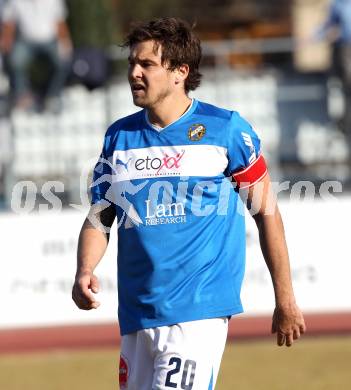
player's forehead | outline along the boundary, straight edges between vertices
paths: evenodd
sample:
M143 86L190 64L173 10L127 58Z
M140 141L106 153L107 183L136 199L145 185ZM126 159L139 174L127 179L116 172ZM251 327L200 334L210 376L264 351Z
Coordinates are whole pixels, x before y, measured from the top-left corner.
M161 62L162 53L162 49L161 45L153 40L146 40L148 41L139 42L135 44L130 47L129 59L138 60L147 60L147 59L159 62Z

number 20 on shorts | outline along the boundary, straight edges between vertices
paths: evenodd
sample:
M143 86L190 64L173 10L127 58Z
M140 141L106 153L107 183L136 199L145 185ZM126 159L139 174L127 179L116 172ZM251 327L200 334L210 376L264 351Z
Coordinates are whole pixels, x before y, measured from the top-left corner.
M180 389L187 390L192 390L195 376L196 362L192 360L185 360L182 372L180 387ZM168 364L169 366L173 366L175 367L169 370L166 377L165 386L171 388L179 388L178 386L179 382L179 378L175 378L180 371L182 366L182 362L181 358L177 357L171 357ZM178 379L178 382L175 380Z

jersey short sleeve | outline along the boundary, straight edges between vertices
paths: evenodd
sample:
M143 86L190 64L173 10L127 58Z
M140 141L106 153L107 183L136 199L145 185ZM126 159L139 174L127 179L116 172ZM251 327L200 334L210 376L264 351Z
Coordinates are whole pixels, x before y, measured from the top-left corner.
M267 172L265 161L261 153L261 143L259 138L253 129L251 125L236 112L233 112L229 125L228 133L229 131L228 151L228 172L234 179L240 188L250 187L263 178Z
M94 204L101 203L112 202L109 190L111 186L112 168L112 159L109 150L110 138L107 134L105 137L103 148L99 158L95 166L93 173L92 183L90 188L91 192L91 203Z

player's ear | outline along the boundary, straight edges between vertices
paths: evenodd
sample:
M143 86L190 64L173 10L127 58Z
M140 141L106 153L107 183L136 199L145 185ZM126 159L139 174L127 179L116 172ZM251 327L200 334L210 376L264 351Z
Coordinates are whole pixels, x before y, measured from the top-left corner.
M189 65L187 64L182 64L180 67L175 70L176 74L175 75L175 80L176 84L178 84L185 81L189 74Z

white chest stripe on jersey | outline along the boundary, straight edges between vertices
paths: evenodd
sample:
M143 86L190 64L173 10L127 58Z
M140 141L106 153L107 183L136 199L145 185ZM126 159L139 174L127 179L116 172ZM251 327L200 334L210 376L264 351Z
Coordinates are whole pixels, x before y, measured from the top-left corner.
M176 146L162 146L124 150L115 150L113 154L112 164L114 169L113 176L113 181L117 182L122 181L140 179L147 179L159 177L193 176L208 177L214 177L219 175L224 172L228 164L227 149L223 147L212 145L178 145Z

